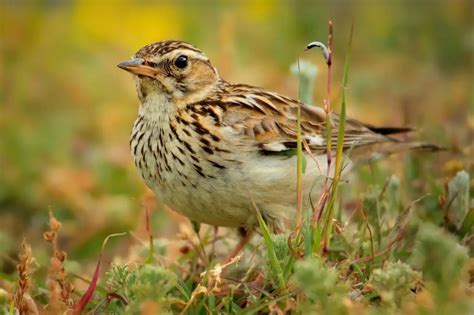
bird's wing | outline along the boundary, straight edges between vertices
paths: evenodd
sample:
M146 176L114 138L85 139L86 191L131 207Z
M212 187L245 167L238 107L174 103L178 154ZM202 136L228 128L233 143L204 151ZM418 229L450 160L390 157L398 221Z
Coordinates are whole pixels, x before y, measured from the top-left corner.
M301 123L302 137L313 151L317 153L326 151L327 146L326 125L326 116L324 110L318 107L309 106L275 93L245 85L233 85L232 88L223 93L218 102L221 107L225 109L222 118L222 124L230 126L239 126L248 140L252 141L265 154L273 154L293 150L297 144L297 111L299 105L301 109ZM367 147L375 144L397 142L397 140L385 136L383 132L378 132L375 127L365 125L355 119L346 119L344 142L344 149ZM331 118L332 125L331 140L334 149L336 145L340 119L339 115L332 113ZM389 128L386 133L394 133L404 129Z

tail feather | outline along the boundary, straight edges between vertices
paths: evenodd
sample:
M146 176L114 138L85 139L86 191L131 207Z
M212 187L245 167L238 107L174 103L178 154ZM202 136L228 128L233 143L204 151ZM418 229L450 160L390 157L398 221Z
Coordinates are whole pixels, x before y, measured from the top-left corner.
M417 142L408 142L409 146L410 145L409 149L414 150L427 151L431 152L442 151L448 150L446 148L433 144Z
M391 135L395 134L406 133L414 131L415 129L408 127L377 127L370 125L365 125L368 129L376 133L383 135Z
M351 158L357 163L365 163L376 160L391 154L414 150L415 151L420 151L433 152L446 150L446 149L437 145L433 144L418 142L409 142L399 141L395 139L390 139L391 141L376 143L358 147L354 148L351 153Z

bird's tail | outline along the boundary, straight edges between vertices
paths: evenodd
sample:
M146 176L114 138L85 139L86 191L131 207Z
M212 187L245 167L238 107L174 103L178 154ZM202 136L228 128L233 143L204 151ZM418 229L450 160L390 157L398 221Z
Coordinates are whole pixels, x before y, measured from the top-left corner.
M437 145L428 143L418 142L401 141L394 139L389 138L389 141L370 144L363 146L357 147L352 150L350 154L351 158L357 163L365 163L373 161L384 157L393 154L408 151L418 151L431 152L442 151L446 150L446 149Z

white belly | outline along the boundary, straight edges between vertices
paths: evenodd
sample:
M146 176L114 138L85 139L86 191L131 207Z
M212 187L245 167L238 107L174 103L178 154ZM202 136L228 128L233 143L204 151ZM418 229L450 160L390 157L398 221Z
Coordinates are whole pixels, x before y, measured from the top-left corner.
M288 226L294 223L296 207L296 185L297 181L296 162L296 157L261 156L242 159L242 164L238 167L222 170L221 175L211 179L199 178L191 168L188 178L196 183L192 186L184 186L178 182L178 177L168 178L172 185L160 185L152 184L152 188L160 199L173 209L195 221L218 226L236 227L256 224L254 203L268 220L280 226ZM310 207L310 193L314 201L317 201L327 172L326 155L317 157L318 165L308 155L306 170L303 176L303 189L304 207Z
M133 157L137 167L148 186L155 192L158 198L171 208L195 221L218 226L238 227L256 224L254 203L271 225L286 226L295 220L297 175L296 168L296 156L273 156L263 155L253 147L233 148L227 151L216 151L211 154L199 150L199 144L194 143L190 151L186 145L194 142L188 139L188 143L184 143L185 133L179 133L179 139L167 128L145 128L144 135L140 136L134 131L141 130L144 121L137 121L134 127L131 143ZM310 207L310 193L313 200L317 200L327 173L326 155L317 156L317 164L310 156L306 155L307 164L303 179L303 199L305 207ZM218 168L214 163L220 163ZM350 167L344 167L346 172Z

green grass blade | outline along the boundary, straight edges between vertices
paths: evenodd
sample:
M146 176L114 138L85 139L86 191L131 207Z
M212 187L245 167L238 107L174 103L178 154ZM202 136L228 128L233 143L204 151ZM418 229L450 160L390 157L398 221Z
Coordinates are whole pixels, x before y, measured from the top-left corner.
M343 79L343 86L341 106L339 127L338 132L338 138L336 152L336 158L335 177L335 183L339 179L342 169L344 141L345 128L346 118L346 93L348 81L348 77L350 62L352 48L353 30L353 24L351 28L346 58L345 61Z
M311 209L308 209L305 211L306 215L303 228L304 240L304 247L305 257L310 257L312 253L313 246L312 245L312 241L311 218L312 214Z
M349 39L348 48L345 61L343 79L343 85L341 107L339 122L338 137L336 149L336 155L335 168L332 185L331 186L331 193L330 200L327 206L324 223L324 241L325 247L329 246L329 241L332 229L334 207L338 193L339 181L341 175L343 162L344 158L343 157L344 139L346 118L346 94L351 53L353 33L353 27L352 25ZM330 148L331 138L329 132L327 133L328 139L328 151ZM326 123L329 128L330 121L328 118Z
M275 252L274 246L271 237L270 232L265 222L262 217L260 212L258 208L254 204L256 212L260 230L262 231L265 245L267 250L267 254L269 258L270 264L273 271L277 277L278 283L282 290L286 291L286 284L284 278L282 269Z
M301 110L300 105L298 105L297 112L297 209L296 222L296 226L300 226L302 219L303 204L302 197L302 188L303 166L303 158L304 160L302 149L302 145L301 122ZM300 100L303 95L305 93L303 92L301 82L300 82L299 86L299 94ZM300 75L300 81L301 81L301 74L300 63L298 59L298 68Z

